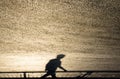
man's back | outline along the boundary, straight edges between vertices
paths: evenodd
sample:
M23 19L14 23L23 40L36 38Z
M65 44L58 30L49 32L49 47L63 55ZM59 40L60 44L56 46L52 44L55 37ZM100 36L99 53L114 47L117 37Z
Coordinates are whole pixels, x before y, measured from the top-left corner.
M57 67L59 67L61 65L61 61L57 59L53 59L49 61L46 66L46 70L51 71L56 71Z

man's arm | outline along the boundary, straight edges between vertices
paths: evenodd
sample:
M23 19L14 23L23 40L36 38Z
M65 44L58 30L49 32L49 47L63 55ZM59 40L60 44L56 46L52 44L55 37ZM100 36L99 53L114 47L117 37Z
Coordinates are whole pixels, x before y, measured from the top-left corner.
M61 66L58 67L66 72L68 70L65 69Z

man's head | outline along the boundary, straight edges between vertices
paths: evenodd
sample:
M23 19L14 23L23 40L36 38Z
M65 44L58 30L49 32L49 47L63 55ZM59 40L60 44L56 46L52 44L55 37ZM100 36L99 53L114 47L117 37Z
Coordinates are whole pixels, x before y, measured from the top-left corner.
M65 55L63 54L59 54L58 56L57 54L57 59L61 59L65 57Z

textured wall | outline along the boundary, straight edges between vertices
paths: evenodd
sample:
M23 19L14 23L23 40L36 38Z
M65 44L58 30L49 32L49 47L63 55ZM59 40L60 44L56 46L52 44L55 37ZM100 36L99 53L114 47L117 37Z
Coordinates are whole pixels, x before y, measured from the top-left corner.
M115 63L119 62L120 50L120 0L0 0L0 54L2 55L6 55L9 53L13 54L14 53L18 54L21 53L31 53L35 52L39 53L43 52L62 53L75 53L79 54L78 59L81 53L91 54L92 56L97 55L98 58L100 56L98 55L108 56L112 58L111 62ZM113 59L116 58L117 56L117 59Z

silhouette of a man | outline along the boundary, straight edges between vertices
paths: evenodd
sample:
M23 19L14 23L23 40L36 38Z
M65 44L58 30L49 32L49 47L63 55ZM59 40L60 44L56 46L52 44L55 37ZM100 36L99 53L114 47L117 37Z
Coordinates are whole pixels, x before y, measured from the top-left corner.
M60 54L58 55L57 56L55 59L51 59L46 65L45 71L48 72L46 74L41 77L41 78L45 78L49 75L53 76L52 77L52 78L56 78L56 71L58 67L63 70L66 71L68 71L61 66L61 61L60 60L66 56L64 54Z

